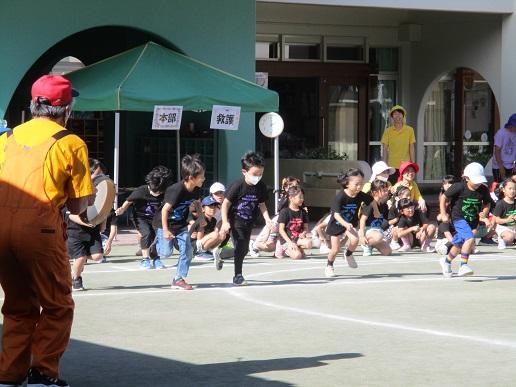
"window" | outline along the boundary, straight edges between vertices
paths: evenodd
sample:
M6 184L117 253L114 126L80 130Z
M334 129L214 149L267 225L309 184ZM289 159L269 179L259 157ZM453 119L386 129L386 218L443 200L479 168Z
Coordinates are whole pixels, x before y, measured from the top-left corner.
M283 60L317 61L321 60L321 37L317 36L283 36Z
M325 61L337 61L360 62L365 62L365 52L366 42L365 38L359 37L325 37Z
M389 47L385 48L369 48L369 63L376 65L380 73L385 72L398 72L399 68L399 49L396 47Z
M255 48L255 54L257 60L278 60L280 57L280 50L279 35L257 35L256 39Z

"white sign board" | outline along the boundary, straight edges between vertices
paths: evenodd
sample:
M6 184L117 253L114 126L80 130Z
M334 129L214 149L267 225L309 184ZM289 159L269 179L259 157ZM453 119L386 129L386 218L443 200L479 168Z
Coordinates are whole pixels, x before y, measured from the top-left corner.
M154 112L152 126L152 130L179 130L180 128L183 108L182 106L162 106L156 105L154 108Z
M241 108L236 106L229 106L213 105L210 126L210 128L214 129L233 130L238 130L240 116L240 112Z
M266 72L256 72L255 75L255 83L260 86L267 89L268 87L268 73Z

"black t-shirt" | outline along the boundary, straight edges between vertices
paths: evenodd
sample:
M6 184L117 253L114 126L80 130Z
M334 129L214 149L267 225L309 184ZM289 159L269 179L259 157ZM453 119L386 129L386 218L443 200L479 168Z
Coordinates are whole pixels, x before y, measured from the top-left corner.
M385 230L389 228L388 220L389 218L389 209L387 203L378 203L378 209L381 216L380 218L375 218L374 216L373 201L370 204L364 207L362 214L367 216L366 225L367 227L378 228Z
M394 203L389 210L388 215L388 219L389 221L395 219L395 218L399 218L400 214L399 210L397 208L397 203ZM399 219L398 220L399 222Z
M428 219L425 214L418 209L414 209L414 214L413 216L409 218L404 215L401 215L398 223L398 227L401 228L408 228L418 225L416 226L421 226L428 223Z
M217 224L217 220L214 216L210 220L203 214L201 214L195 221L191 227L190 230L190 235L194 232L204 232L205 235L210 233L214 231Z
M332 207L332 213L327 228L328 235L339 235L345 232L346 230L335 218L334 214L337 212L341 215L346 222L351 223L356 228L358 224L358 213L363 202L366 205L370 204L372 200L371 196L360 191L355 197L349 197L343 189L337 195L334 203Z
M259 204L264 203L267 199L267 189L266 185L262 180L255 185L250 185L245 182L245 178L242 177L231 184L229 188L226 192L226 198L231 202L230 215L231 222L238 223L243 223L247 225L252 224L258 216L259 212Z
M460 219L464 219L471 225L478 225L479 213L481 210L483 205L492 202L487 186L481 185L474 191L470 190L465 182L457 182L448 188L443 194L451 201L451 208L452 221Z
M288 207L281 210L278 216L278 224L285 223L285 231L290 239L294 241L298 239L300 234L304 231L304 225L308 223L308 216L306 212L301 208L299 210L295 211Z
M170 204L172 207L169 212L168 219L168 225L171 232L173 233L178 230L187 226L187 221L189 213L189 208L192 202L200 198L201 190L197 187L191 192L186 189L184 182L181 181L170 186L165 191L163 204L166 203ZM162 228L161 213L162 205L155 214L153 222L153 226L156 228Z
M501 218L506 218L511 215L515 215L516 213L516 201L515 201L511 204L504 201L506 200L500 199L496 204L495 208L493 212L493 215ZM511 222L503 224L503 226L512 227L512 226L516 226L516 221L511 221Z
M152 195L147 185L142 185L132 192L126 200L133 203L135 215L136 218L144 219L148 220L152 220L157 211L160 207L163 201L164 193L157 196Z

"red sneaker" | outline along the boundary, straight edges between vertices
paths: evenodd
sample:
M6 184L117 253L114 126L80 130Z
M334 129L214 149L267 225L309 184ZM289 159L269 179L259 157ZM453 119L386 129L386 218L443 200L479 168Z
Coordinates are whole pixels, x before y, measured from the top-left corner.
M175 279L174 279L172 284L172 288L186 290L193 290L193 287L189 284L183 279L182 278L177 280Z

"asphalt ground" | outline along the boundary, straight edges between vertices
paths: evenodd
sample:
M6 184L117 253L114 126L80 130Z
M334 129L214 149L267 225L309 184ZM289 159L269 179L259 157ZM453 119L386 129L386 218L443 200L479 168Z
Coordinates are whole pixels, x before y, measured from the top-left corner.
M76 309L71 342L61 362L61 376L73 386L445 386L515 386L516 380L516 247L500 251L493 247L480 247L480 253L472 256L470 263L476 274L472 277L443 279L436 253L407 252L385 257L375 254L369 257L356 256L359 268L350 270L341 254L335 263L337 278L328 279L323 275L327 257L317 254L303 261L280 260L268 255L244 260L244 271L248 287L232 287L233 265L228 259L222 271L216 271L212 262L193 261L188 280L196 288L192 291L171 290L170 286L176 257L164 260L166 270L139 270L136 245L119 245L113 247L108 263L87 265L83 274L86 291L74 293Z

